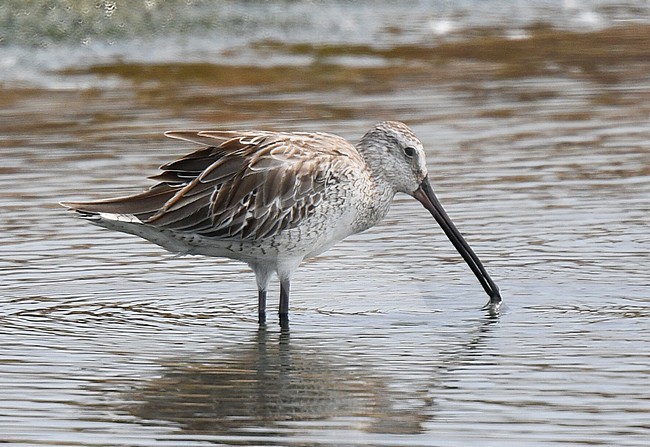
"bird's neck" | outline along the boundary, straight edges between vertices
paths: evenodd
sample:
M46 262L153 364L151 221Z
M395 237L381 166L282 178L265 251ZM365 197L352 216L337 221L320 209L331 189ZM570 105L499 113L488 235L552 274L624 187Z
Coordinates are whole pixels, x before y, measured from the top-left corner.
M382 220L388 212L396 192L393 184L387 179L382 161L376 157L377 151L370 148L362 143L357 146L358 151L364 160L370 172L368 179L368 189L365 195L366 198L360 206L358 213L359 226L355 232L362 231L373 226Z
M366 134L363 139L356 145L356 149L361 156L372 174L372 178L377 182L377 186L383 188L390 188L390 183L387 178L385 166L384 164L385 160L380 155L382 151L376 147L376 143Z
M357 208L355 221L352 226L354 229L354 233L364 231L380 222L387 214L389 210L396 192L389 184L379 181L376 179L371 179L373 183L365 195L364 200L357 203Z

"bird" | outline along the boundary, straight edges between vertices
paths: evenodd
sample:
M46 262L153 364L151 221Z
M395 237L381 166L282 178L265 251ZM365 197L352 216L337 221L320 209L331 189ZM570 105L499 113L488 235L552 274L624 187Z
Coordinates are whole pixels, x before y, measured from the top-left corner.
M258 324L266 324L267 289L274 274L280 281L279 321L282 328L288 328L291 277L303 260L315 257L347 237L371 228L385 217L397 192L410 195L422 204L432 215L473 272L489 297L488 306L498 307L502 301L500 292L477 256L449 217L434 192L429 179L423 144L405 123L394 121L383 121L375 125L355 144L333 134L318 132L281 132L260 130L168 131L165 136L200 145L196 151L161 166L159 174L150 177L156 184L139 194L88 202L59 202L92 224L141 237L173 253L228 258L246 263L255 274L258 293Z

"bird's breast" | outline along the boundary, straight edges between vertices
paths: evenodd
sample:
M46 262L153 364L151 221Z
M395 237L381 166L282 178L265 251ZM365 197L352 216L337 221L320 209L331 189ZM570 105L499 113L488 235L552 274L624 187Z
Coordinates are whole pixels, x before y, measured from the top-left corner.
M353 233L356 233L364 231L379 223L387 215L396 192L391 187L375 184L370 184L362 195L357 200L355 206L355 217L352 226L354 230Z

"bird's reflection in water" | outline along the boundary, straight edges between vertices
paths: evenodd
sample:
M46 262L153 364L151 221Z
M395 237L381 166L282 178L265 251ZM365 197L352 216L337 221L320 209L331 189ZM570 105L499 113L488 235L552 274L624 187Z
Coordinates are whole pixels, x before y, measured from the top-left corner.
M338 429L360 430L370 432L416 434L421 432L429 404L426 391L408 392L391 390L382 377L373 375L361 365L354 365L340 357L291 342L288 331L269 333L261 327L252 341L217 359L167 364L162 376L130 396L130 401L139 402L128 409L133 415L145 420L165 420L179 425L184 432L219 435L233 435L254 430L258 433L272 433L295 423L310 422L310 427L327 427L334 423Z

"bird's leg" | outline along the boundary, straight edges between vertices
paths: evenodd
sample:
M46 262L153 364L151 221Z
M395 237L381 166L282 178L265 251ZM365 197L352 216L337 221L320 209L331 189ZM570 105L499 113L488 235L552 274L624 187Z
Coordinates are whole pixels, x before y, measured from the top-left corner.
M288 329L289 325L289 320L288 316L289 308L290 282L289 278L280 280L280 292L279 315L280 325L282 329Z
M267 292L272 273L272 270L265 266L260 264L250 263L249 265L255 273L258 291L258 321L259 325L264 325L266 321L266 302Z
M266 307L267 289L258 289L258 322L260 326L264 325L266 322Z

